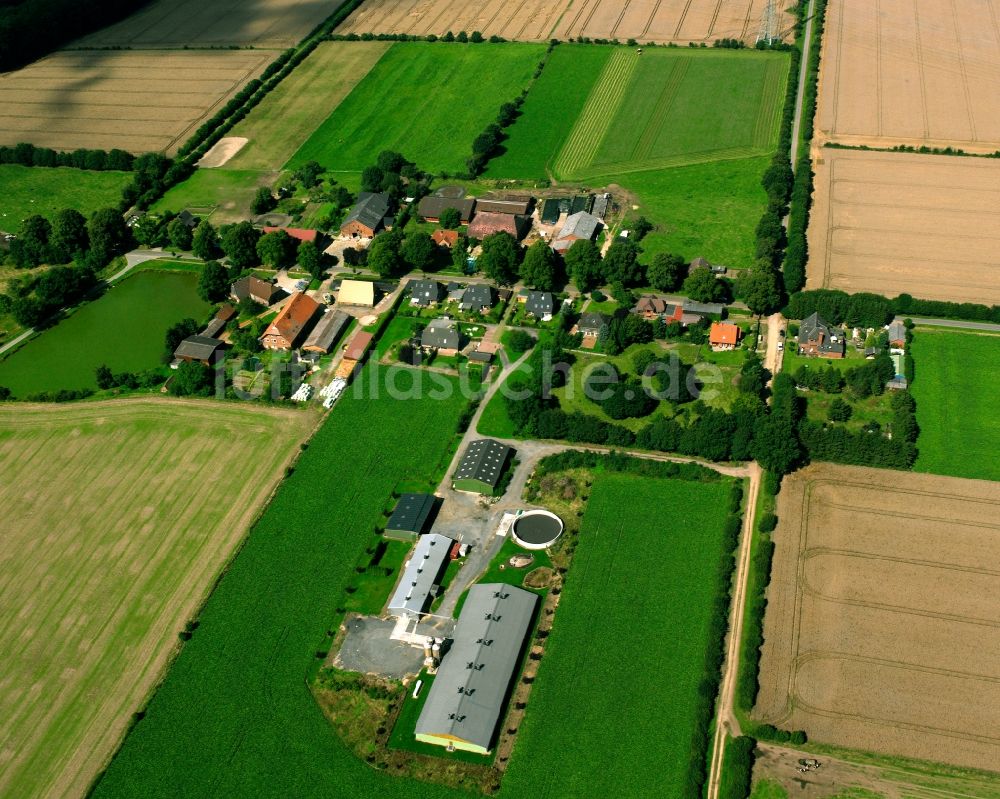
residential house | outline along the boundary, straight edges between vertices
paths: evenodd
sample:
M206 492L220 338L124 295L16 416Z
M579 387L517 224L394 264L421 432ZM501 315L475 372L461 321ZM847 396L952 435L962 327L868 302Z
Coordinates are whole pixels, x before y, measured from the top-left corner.
M385 226L385 221L389 211L389 198L387 194L383 193L361 192L356 203L347 216L339 229L342 236L371 238Z
M375 287L372 281L344 279L340 283L337 300L340 305L371 307L375 306Z
M723 322L712 322L709 333L709 341L710 345L714 351L734 350L738 344L740 338L741 332L740 328L735 324Z
M663 318L669 311L667 310L675 307L662 298L651 296L643 296L638 301L636 305L633 309L633 312L641 316L648 321L654 321L659 318Z
M249 297L253 301L268 307L283 293L280 288L269 282L253 276L240 278L232 284L230 295L237 302Z
M440 355L449 356L456 355L461 345L461 336L456 322L443 318L438 318L430 321L423 331L421 337L421 344L423 348L436 350Z
M516 240L520 240L526 233L530 226L529 222L522 216L500 213L477 212L469 226L467 233L470 238L481 240L489 235L500 232L506 232Z
M184 225L190 229L194 229L198 225L200 220L189 212L188 210L182 210L177 216L176 218L181 221Z
M459 235L458 231L438 228L432 232L431 237L436 245L449 249L453 248L457 244Z
M472 198L455 199L433 195L422 197L417 206L417 214L426 221L438 223L441 215L446 209L453 208L459 212L462 224L468 224L476 207L476 200Z
M608 324L608 319L604 314L593 312L584 312L580 317L575 327L576 332L581 333L584 339L595 339L599 336L601 331Z
M551 320L554 312L554 297L550 292L534 291L527 291L525 298L525 312L530 315L542 321L547 321Z
M302 346L303 351L315 353L322 355L328 354L333 350L335 342L347 327L353 317L341 310L327 310L322 316L313 329Z
M487 313L492 309L496 302L495 295L493 288L487 284L483 283L475 283L469 285L462 294L460 305L461 311L472 312Z
M444 296L443 286L436 280L421 280L411 280L409 284L411 296L411 304L420 307L426 307L437 304Z
M901 349L905 348L906 340L906 328L904 323L900 320L893 320L888 327L888 343L891 348Z
M503 471L514 452L513 449L493 439L478 439L469 444L453 477L453 487L458 490L491 495L498 487Z
M689 266L689 273L701 269L711 269L712 265L706 258L698 256L692 260Z
M173 353L175 359L178 363L196 361L208 365L215 364L224 345L221 340L203 335L193 335L182 340Z
M832 328L815 312L801 322L797 341L800 354L815 357L839 359L844 357L846 349L846 336L843 330Z
M264 349L277 350L291 350L298 346L309 331L314 321L322 311L321 306L311 297L303 293L295 293L278 315L265 330L260 340Z
M555 252L563 253L570 248L575 241L582 240L594 241L601 224L600 219L584 211L580 211L569 216L550 245Z

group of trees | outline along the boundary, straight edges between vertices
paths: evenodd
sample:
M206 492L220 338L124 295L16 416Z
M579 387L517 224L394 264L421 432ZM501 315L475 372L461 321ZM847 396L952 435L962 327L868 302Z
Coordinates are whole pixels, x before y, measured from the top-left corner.
M877 294L867 293L848 294L842 291L829 289L817 289L792 294L783 312L786 317L794 319L804 319L816 311L828 324L878 328L888 323L893 318L893 302Z
M39 327L54 316L63 307L74 305L97 286L97 280L92 269L86 266L55 266L43 273L36 279L17 283L13 295L0 295L0 310L9 311L18 323L25 327Z
M45 147L38 147L29 143L20 143L14 146L0 146L0 164L15 164L38 167L70 167L95 171L115 170L120 171L129 171L133 168L134 156L126 151L115 149L108 151L97 149L79 149L69 152L58 151Z
M32 268L45 264L62 264L73 261L94 271L103 267L114 257L126 251L132 242L132 236L121 215L114 208L96 210L87 221L77 210L66 209L58 213L51 222L39 214L24 219L16 236L11 242L9 258L18 268Z
M375 163L363 169L361 175L361 190L369 192L383 192L388 194L391 202L397 202L404 194L405 187L423 182L426 177L417 167L415 163L411 162L398 152L386 150L379 153ZM416 191L412 196L417 196Z
M794 374L795 384L812 390L833 394L839 394L846 388L854 398L859 399L882 395L886 389L886 384L895 374L895 367L888 353L883 350L873 359L843 371L833 366L814 369L805 364L799 367Z

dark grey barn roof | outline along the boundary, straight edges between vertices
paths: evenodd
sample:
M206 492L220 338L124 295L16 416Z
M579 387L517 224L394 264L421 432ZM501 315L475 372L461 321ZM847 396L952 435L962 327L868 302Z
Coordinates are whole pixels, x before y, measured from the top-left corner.
M470 443L454 475L455 480L478 480L495 487L498 482L506 461L513 451L511 448L493 439L480 439Z
M180 342L174 353L174 357L179 358L188 358L196 360L209 360L218 348L223 347L223 342L217 339L199 335L194 335L186 338Z
M388 195L380 193L360 192L358 201L344 220L342 227L355 220L374 230L381 225L388 212L389 204Z
M387 530L403 531L418 534L423 533L428 519L436 504L436 496L429 494L406 493L401 495L397 504L386 525Z
M452 646L444 657L416 725L416 734L452 736L489 749L500 721L508 689L513 678L525 639L529 632L538 598L535 594L507 584L491 583L471 586L456 627Z

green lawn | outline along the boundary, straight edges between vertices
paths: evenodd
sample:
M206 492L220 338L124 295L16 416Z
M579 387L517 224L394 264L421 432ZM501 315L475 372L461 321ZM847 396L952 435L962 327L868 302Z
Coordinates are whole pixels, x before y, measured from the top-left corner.
M959 477L1000 480L1000 418L997 414L997 397L1000 390L1000 336L955 333L921 328L915 332L912 347L916 376L911 391L917 403L917 419L920 429L916 470Z
M118 206L122 190L131 179L131 173L111 171L92 171L63 167L56 168L28 167L12 164L0 165L0 231L17 233L23 219L36 213L51 219L61 210L72 207L87 216L97 209Z
M648 478L630 474L601 474L595 480L548 647L501 794L514 797L683 797L698 700L698 686L703 677L713 604L718 593L726 589L719 568L729 485Z
M363 78L391 45L383 42L338 42L323 42L272 91L238 124L226 135L247 138L248 142L222 169L240 169L278 170L287 162L299 147Z
M164 335L170 326L187 317L205 322L211 307L196 294L197 275L183 272L143 271L111 287L102 297L81 307L55 326L25 344L0 363L0 384L10 388L16 398L39 392L65 389L96 388L95 368L106 363L114 372L143 370L159 366L164 348Z
M251 218L250 205L258 187L271 184L277 176L276 172L228 169L198 169L185 181L171 188L152 208L153 212L171 211L176 212L187 209L207 217L215 224L238 221Z
M495 118L502 102L514 100L527 85L545 50L541 44L447 44L412 42L395 44L291 158L289 167L314 159L333 171L359 171L374 163L379 150L390 149L399 151L423 169L431 172L464 170L474 138Z

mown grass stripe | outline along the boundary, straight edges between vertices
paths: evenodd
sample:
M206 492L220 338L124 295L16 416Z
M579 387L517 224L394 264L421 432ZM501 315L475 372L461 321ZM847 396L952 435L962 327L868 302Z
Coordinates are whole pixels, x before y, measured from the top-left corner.
M691 61L683 60L675 63L666 82L659 99L633 152L633 158L637 160L643 160L651 156L656 142L657 136L670 114L674 101L688 71Z

